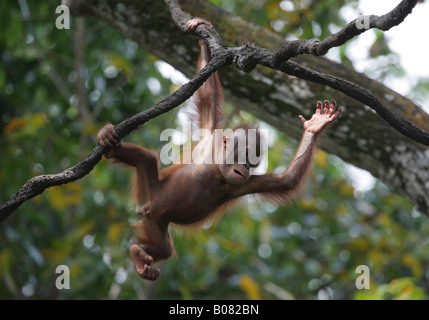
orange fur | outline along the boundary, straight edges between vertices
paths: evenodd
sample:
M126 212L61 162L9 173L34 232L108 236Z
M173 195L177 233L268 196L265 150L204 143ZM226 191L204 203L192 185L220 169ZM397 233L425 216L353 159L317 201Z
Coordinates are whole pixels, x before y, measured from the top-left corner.
M202 165L176 164L160 170L158 156L146 149L132 144L122 143L115 148L112 156L118 161L134 167L136 172L132 181L132 198L139 207L140 219L133 224L136 242L131 248L131 256L140 276L150 280L157 280L160 271L152 267L152 263L166 259L176 253L169 233L171 224L179 226L178 230L191 231L209 224L215 224L221 219L227 209L231 207L246 195L250 195L258 200L262 199L281 204L287 203L297 192L308 171L316 139L311 132L306 132L295 157L282 175L268 174L257 176L250 176L250 164L247 158L245 164L229 163ZM201 128L208 129L212 132L217 128L221 128L223 100L222 88L216 72L196 92L195 102ZM201 55L198 65L199 71L211 60L209 49L201 40ZM100 130L98 137L103 142L114 140L114 135L110 136L112 129L111 125ZM191 21L193 26L207 22L200 18ZM248 131L251 127L245 123L237 128ZM238 150L234 150L233 157L238 159ZM248 142L246 146L246 158L250 147ZM256 148L260 149L261 142L259 138Z

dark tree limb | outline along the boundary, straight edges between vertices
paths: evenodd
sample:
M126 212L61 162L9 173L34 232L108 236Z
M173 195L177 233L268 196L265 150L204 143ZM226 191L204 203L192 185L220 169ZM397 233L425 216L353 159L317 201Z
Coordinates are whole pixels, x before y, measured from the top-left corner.
M273 58L273 65L275 66L296 56L302 54L310 54L318 56L324 56L331 48L341 46L353 38L370 29L375 28L386 31L395 26L399 25L411 12L419 0L404 0L388 13L382 16L370 15L372 16L363 16L356 19L349 23L345 28L321 41L316 39L308 40L297 40L291 41L283 45L276 53Z
M40 194L47 188L72 182L81 178L88 174L101 159L106 150L98 144L90 154L81 162L72 167L65 170L62 173L42 175L34 177L25 183L23 187L9 200L0 206L0 221L3 221L25 201ZM180 105L192 96L197 89L210 77L210 75L220 68L232 62L227 55L218 55L190 81L182 86L169 96L152 107L125 120L115 126L115 128L120 138L122 138L149 120L169 111Z
M214 28L210 28L208 25L202 24L197 27L193 32L206 42L209 48L212 55L216 55L220 52L223 52L224 50L221 38ZM177 0L164 0L171 14L172 19L182 32L190 32L187 27L186 24L192 17L187 13L182 10Z
M429 133L417 127L400 117L394 112L390 110L373 94L367 89L354 83L338 77L317 72L292 61L287 61L275 67L269 62L267 60L265 65L287 73L287 74L296 76L302 79L325 85L342 92L352 98L363 103L373 109L379 116L400 133L417 142L427 146L429 145Z

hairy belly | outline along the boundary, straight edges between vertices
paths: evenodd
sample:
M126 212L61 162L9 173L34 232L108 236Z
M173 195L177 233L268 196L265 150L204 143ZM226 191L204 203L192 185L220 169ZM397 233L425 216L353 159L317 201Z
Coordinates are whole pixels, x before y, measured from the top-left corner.
M173 177L162 182L158 191L153 196L152 203L154 206L154 212L158 213L158 217L166 221L184 225L196 223L200 222L208 218L217 211L217 210L224 202L221 196L224 191L221 188L222 185L214 179L214 174L208 167L202 166L184 166L175 172Z

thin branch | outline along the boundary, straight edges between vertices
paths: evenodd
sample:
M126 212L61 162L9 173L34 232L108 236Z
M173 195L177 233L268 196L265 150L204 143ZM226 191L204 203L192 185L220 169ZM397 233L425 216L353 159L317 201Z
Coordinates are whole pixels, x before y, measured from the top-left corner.
M404 0L387 14L380 16L372 15L359 17L348 24L345 28L321 41L316 39L308 40L297 40L291 41L283 45L276 53L273 58L273 65L275 66L296 56L302 54L310 54L318 56L324 56L331 48L341 46L353 38L370 29L375 28L386 31L395 26L399 25L411 12L419 0Z
M189 31L186 24L191 18L189 14L183 11L182 10L177 0L164 0L171 14L173 20L180 30L184 32L190 33L194 33L204 40L209 47L212 55L216 55L220 52L223 52L224 50L221 38L214 28L210 28L210 27L204 24L200 25L192 32Z
M26 182L22 188L9 200L0 207L0 221L4 220L22 204L23 202L40 194L46 189L53 186L65 184L79 179L88 174L101 159L106 150L98 144L83 161L72 167L67 169L60 173L36 176ZM115 128L119 136L122 138L149 120L169 111L180 105L192 96L197 89L216 71L222 67L232 62L231 53L220 55L217 56L191 80L167 97L152 107L125 120L118 124Z
M400 133L417 142L427 146L429 145L429 133L415 126L399 116L394 112L390 110L373 94L367 89L359 85L335 76L324 74L313 70L291 61L286 61L277 67L271 66L271 67L302 79L328 86L339 91L356 100L372 108L379 116Z

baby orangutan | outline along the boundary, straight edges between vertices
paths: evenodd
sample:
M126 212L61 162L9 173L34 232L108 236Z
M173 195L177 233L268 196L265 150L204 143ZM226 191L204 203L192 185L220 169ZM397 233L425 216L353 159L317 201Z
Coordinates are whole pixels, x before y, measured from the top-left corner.
M211 133L211 137L205 137L196 145L206 151L208 146L215 151L212 156L218 160L206 163L175 164L161 170L157 154L142 147L121 141L116 132L113 125L109 124L103 127L98 134L98 141L104 147L109 148L105 156L135 168L136 176L133 186L133 195L137 204L136 211L139 215L139 220L134 224L136 240L130 249L132 259L139 275L146 280L157 280L161 271L152 265L156 262L169 258L174 250L171 242L168 228L170 223L181 225L199 225L215 216L223 213L229 203L245 195L259 194L268 199L281 202L291 196L302 181L309 167L318 136L322 130L339 117L341 110L336 110L335 101L317 102L315 114L308 120L299 115L304 131L298 150L285 172L279 175L271 173L260 175L251 175L252 170L259 164L249 159L252 153L260 156L261 136L257 130L244 125L218 140L214 138L216 129L221 129L223 94L218 76L215 72L196 92L196 108L198 112L200 128L205 129ZM200 40L201 54L198 64L199 71L211 60L210 51L204 42ZM209 24L205 19L195 18L187 23L189 30L193 31L201 24ZM238 139L244 135L247 139L244 147L238 147ZM252 144L249 138L251 129L257 132Z

